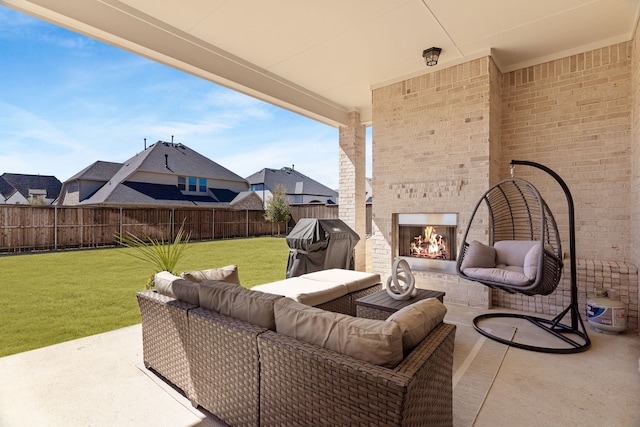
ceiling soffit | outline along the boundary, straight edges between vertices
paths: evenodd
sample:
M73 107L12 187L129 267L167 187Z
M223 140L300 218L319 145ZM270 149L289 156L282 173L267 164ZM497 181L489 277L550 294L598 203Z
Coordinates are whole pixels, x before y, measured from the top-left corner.
M636 27L640 0L539 0L535 2L507 0L356 0L324 0L320 2L301 2L297 0L183 0L176 2L143 0L0 0L0 3L268 102L334 126L347 125L349 111L358 111L364 123L371 121L371 90L386 84L437 70L491 54L501 71L506 72L588 50L630 40ZM439 63L436 67L426 67L421 56L422 50L433 45L444 48Z

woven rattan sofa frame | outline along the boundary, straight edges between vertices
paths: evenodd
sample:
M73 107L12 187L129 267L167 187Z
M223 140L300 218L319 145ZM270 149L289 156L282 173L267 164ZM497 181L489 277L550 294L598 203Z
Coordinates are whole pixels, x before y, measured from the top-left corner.
M268 330L161 294L148 290L138 292L137 297L142 319L143 357L145 366L182 391L194 407L201 406L232 425L259 425L258 371L250 367L258 367L258 351L256 337ZM381 289L381 283L316 306L325 310L354 315L356 310L355 300ZM188 326L198 324L198 333ZM235 336L234 340L229 341L228 336Z
M452 365L455 331L455 325L441 323L394 369L373 365L269 330L258 337L261 359L261 380L260 425L265 426L329 425L334 426L452 426Z
M160 294L154 291L141 291L136 294L142 319L142 329L143 361L146 368L151 369L178 388L193 402L194 392L191 371L188 361L188 312L197 306Z
M478 316L473 320L474 328L484 336L510 346L532 351L563 354L581 352L590 348L590 340L578 309L575 242L574 204L570 190L562 178L556 173L544 165L527 161L511 160L511 176L490 188L480 199L474 209L465 233L456 265L457 274L464 279L475 281L492 288L500 289L512 293L521 293L525 295L547 295L553 292L561 279L563 266L561 244L558 229L554 218L546 203L534 186L525 180L513 177L515 165L526 165L542 170L554 178L564 191L568 203L571 273L571 302L561 313L551 320L529 315L513 313L490 313ZM486 205L489 218L489 236L491 245L502 240L538 240L543 243L544 250L540 251L536 278L531 284L524 286L479 279L465 275L460 269L470 242L467 241L470 232L476 225L478 210L482 205ZM513 318L524 319L569 345L568 347L543 347L507 340L494 335L481 327L480 322L492 318ZM561 322L568 313L572 323L568 325ZM575 334L579 339L569 338Z

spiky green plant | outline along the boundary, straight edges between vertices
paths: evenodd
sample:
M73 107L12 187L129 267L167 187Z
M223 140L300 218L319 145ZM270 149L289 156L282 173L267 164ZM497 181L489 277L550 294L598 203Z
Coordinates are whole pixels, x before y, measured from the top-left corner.
M176 266L186 251L190 237L190 233L185 232L183 224L178 231L173 242L163 236L159 239L155 239L147 235L143 239L129 232L124 235L117 233L115 235L117 242L126 247L136 250L133 252L128 252L128 254L150 264L154 267L154 271L147 282L145 289L152 289L154 286L153 280L155 273L162 271L167 271L177 275Z

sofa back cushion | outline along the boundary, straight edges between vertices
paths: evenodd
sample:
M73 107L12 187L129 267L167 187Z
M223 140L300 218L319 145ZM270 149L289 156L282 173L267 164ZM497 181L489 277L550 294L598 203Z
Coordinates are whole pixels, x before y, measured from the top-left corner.
M184 279L195 282L201 282L205 280L213 280L224 281L240 285L240 282L237 265L230 265L219 268L195 271L187 271L182 273L181 276Z
M496 251L496 265L518 266L523 268L524 264L525 258L530 249L537 245L541 245L539 241L518 240L503 240L495 243L494 247Z
M402 333L397 323L353 317L348 315L326 311L321 309L305 305L287 298L282 298L274 304L276 332L316 345L374 364L389 368L395 367L403 358L402 339Z
M401 328L404 354L406 356L437 326L442 323L447 310L445 305L435 298L429 298L409 305L394 313L385 320L388 322L395 322Z
M158 293L178 299L194 305L199 305L199 293L198 284L178 277L167 271L158 272L154 277L154 284Z
M274 303L283 297L276 295L268 294L260 292L252 292L237 284L223 281L213 280L206 280L199 284L200 290L199 295L201 307L251 323L275 331L276 329L274 314Z

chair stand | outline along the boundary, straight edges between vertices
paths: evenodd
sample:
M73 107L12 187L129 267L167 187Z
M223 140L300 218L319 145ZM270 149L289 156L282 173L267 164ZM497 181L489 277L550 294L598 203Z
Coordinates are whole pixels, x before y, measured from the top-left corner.
M578 303L575 238L574 207L572 196L568 187L562 178L553 171L545 166L533 162L513 160L509 163L513 166L519 164L538 168L546 172L554 178L562 188L567 199L569 218L570 253L571 269L571 304L552 320L545 319L524 314L506 313L491 313L478 316L473 319L474 328L483 335L498 342L511 346L531 351L561 354L576 353L588 350L591 346L591 342L579 312ZM571 347L562 348L550 347L539 347L507 340L493 335L482 329L478 325L482 320L499 317L504 318L518 318L528 320L546 332L571 345ZM569 313L571 314L571 327L559 322ZM575 334L583 339L585 343L579 343L563 334Z
M571 311L572 319L577 312L577 306L573 303L552 320L537 317L524 314L512 313L490 313L477 316L473 320L473 326L478 332L486 337L498 342L514 347L526 350L547 353L563 354L583 352L590 348L591 343L581 318L578 314L577 318L579 321L579 328L566 325L560 322L565 315ZM514 318L527 320L543 330L570 345L570 347L543 347L535 346L508 340L496 336L479 327L479 323L489 318ZM585 342L581 343L564 335L565 334L574 334L580 337Z

